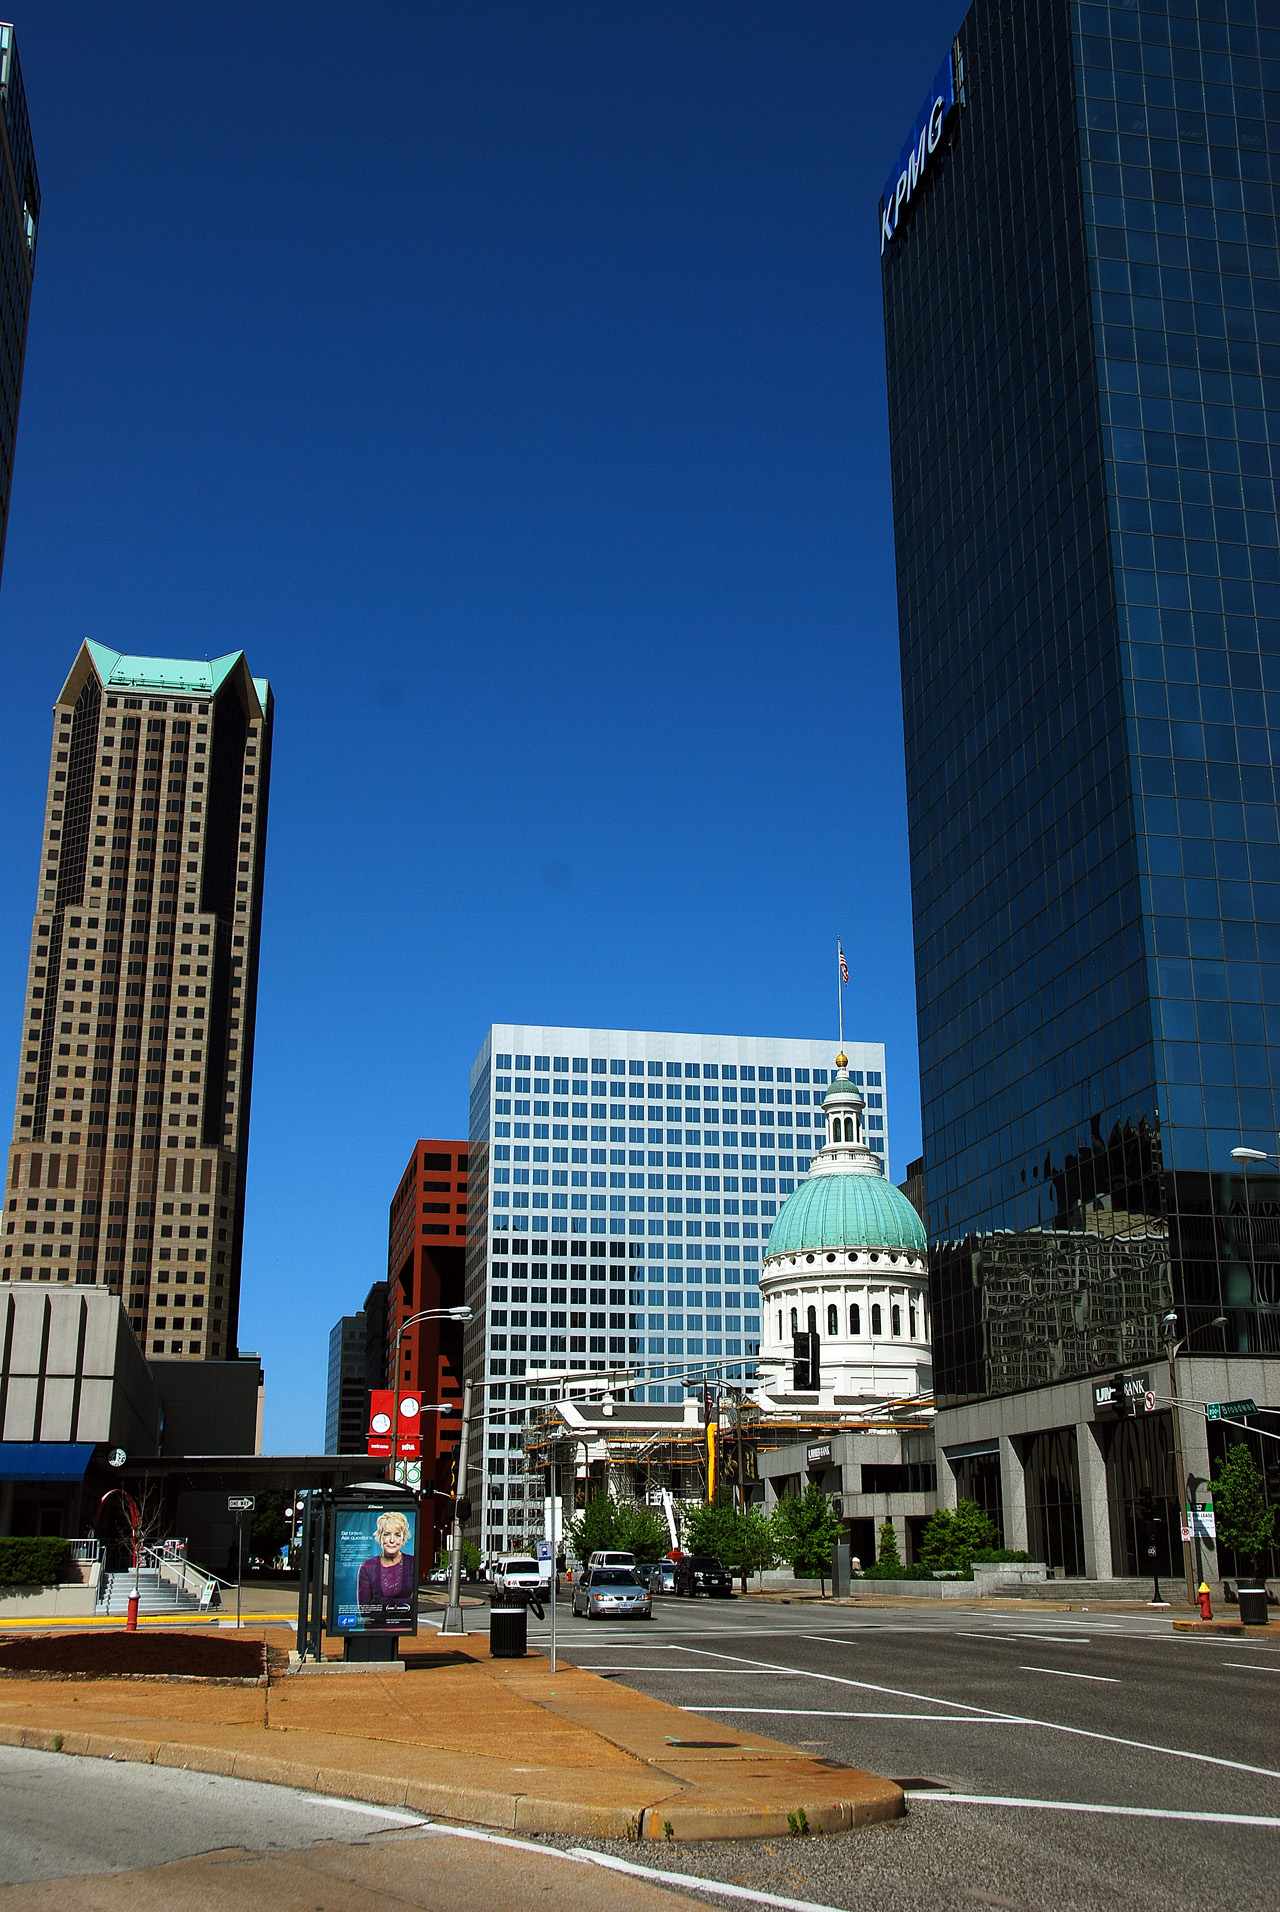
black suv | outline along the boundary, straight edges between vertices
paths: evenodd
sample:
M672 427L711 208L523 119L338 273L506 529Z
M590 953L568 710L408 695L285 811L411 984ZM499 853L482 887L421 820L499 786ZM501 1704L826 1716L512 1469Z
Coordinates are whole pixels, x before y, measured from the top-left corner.
M687 1594L693 1597L705 1592L709 1597L732 1598L732 1579L730 1573L717 1558L710 1556L686 1556L676 1563L674 1591L677 1596Z

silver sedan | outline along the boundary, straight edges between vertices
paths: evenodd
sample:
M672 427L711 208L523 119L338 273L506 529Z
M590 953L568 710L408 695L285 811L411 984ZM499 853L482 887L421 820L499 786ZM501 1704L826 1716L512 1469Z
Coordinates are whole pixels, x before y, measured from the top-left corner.
M604 1617L651 1618L652 1611L649 1591L630 1570L618 1568L597 1568L588 1570L574 1586L570 1611L574 1616L595 1619Z

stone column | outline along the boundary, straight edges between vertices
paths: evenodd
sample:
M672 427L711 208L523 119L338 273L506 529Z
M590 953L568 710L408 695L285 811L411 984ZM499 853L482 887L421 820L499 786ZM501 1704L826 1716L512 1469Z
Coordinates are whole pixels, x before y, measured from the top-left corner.
M1028 1549L1028 1533L1024 1469L1011 1437L1000 1435L1000 1459L1004 1536L1004 1547L1015 1551Z
M1104 1458L1091 1422L1077 1422L1076 1433L1080 1484L1085 1576L1093 1581L1113 1578L1111 1534Z
M937 1451L937 1502L939 1508L954 1509L958 1500L958 1491L954 1472L943 1451L940 1446Z

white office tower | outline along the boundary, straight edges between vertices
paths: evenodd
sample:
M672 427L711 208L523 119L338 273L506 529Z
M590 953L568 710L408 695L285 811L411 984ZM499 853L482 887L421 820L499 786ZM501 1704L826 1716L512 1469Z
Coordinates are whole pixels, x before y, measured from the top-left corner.
M471 1073L469 1206L466 1299L473 1311L463 1354L468 1375L485 1383L487 1414L482 1544L490 1550L524 1542L526 1505L521 1432L539 1372L622 1370L634 1375L634 1399L682 1401L688 1375L713 1370L728 1379L751 1378L760 1349L761 1251L780 1206L799 1186L825 1136L821 1102L831 1079L831 1041L633 1031L492 1025ZM866 1151L887 1162L888 1136L883 1044L848 1044L852 1075L865 1094ZM527 1508L529 1530L542 1531L542 1489L534 1484Z

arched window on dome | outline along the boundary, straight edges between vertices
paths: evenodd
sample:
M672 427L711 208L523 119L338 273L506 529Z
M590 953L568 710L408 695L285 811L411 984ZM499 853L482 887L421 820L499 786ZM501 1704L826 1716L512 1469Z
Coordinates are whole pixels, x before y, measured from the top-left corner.
M793 1307L790 1311L790 1322L792 1335L795 1336L799 1331L797 1310Z
M783 1339L783 1312L779 1309L777 1318L778 1324L778 1338L780 1344Z
M831 1121L831 1137L832 1141L838 1143L841 1137L840 1117L834 1116Z
M909 1304L909 1319L910 1335L912 1339L917 1339L917 1315L914 1303Z
M807 1324L808 1332L812 1335L816 1335L818 1331L817 1313L816 1307L811 1305L807 1310Z
M828 1335L834 1338L839 1334L838 1308L833 1304L828 1306L827 1315L827 1325Z
M873 1337L879 1337L882 1332L882 1314L881 1307L878 1303L871 1306L871 1332Z
M851 1336L859 1336L861 1331L860 1324L860 1307L856 1304L852 1304L849 1310L849 1331Z
M844 1134L845 1140L851 1142L855 1140L855 1130L854 1119L851 1117L846 1117L844 1121Z
M892 1336L898 1336L901 1334L901 1313L899 1305L893 1304L891 1312Z

